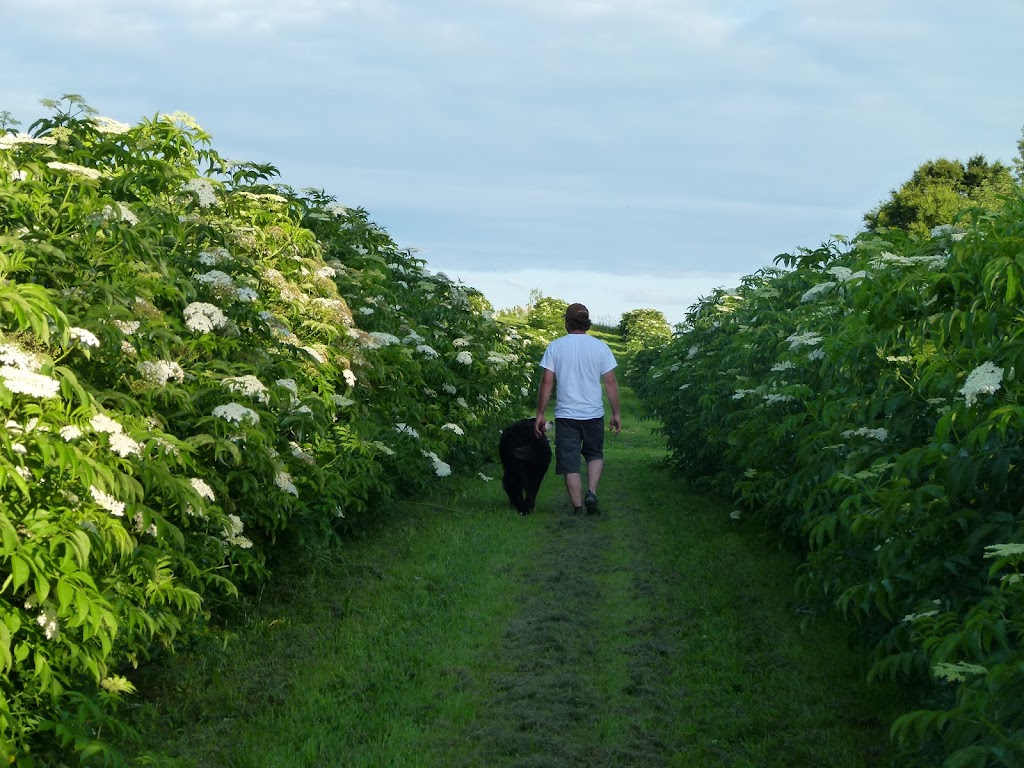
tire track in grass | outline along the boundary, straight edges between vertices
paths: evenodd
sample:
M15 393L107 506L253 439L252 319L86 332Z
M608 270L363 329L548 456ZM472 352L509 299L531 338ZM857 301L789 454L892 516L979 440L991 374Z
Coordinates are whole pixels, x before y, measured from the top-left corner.
M483 705L482 724L477 726L472 740L480 742L480 750L466 765L546 766L551 767L584 765L581 743L568 735L594 719L599 687L592 673L601 591L594 574L601 564L605 538L591 519L560 516L543 520L538 516L533 520L546 526L551 539L525 576L520 596L521 612L508 626L500 653L507 662L507 672L492 680L493 697Z
M548 489L547 502L523 524L543 526L547 541L524 572L516 599L518 608L496 652L503 660L501 671L482 683L484 697L462 743L469 751L457 765L463 768L688 768L695 765L776 768L825 765L852 768L880 765L888 749L885 725L895 697L893 687L867 686L862 659L845 647L843 627L827 622L802 633L792 589L796 558L760 540L756 532L730 520L731 507L723 500L691 495L666 472L654 468L660 454L656 439L642 429L613 443L602 487L602 504L609 512L596 518L569 516L559 489Z
M663 766L680 747L662 740L668 708L653 681L663 674L657 668L671 654L659 632L658 622L647 616L638 592L655 577L637 580L637 557L621 534L627 521L559 515L542 521L551 539L524 578L520 596L521 612L508 626L500 653L506 660L506 671L491 682L495 695L484 703L479 721L469 739L480 745L464 766L508 766L528 768ZM639 561L641 571L650 569Z

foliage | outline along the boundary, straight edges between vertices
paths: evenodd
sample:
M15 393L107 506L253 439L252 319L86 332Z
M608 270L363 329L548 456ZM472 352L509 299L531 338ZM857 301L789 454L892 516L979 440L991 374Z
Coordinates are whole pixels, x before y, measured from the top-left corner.
M671 330L662 312L654 309L635 309L624 313L621 317L618 330L625 340L628 351L661 346L671 339Z
M955 160L940 159L923 163L898 190L893 190L889 198L864 216L867 230L877 232L889 228L896 228L924 237L933 227L955 223L959 214L967 208L978 206L990 211L998 210L1002 204L1002 197L1012 192L1014 181L1010 168L997 161L990 163L980 154L963 163Z
M531 291L527 315L528 324L540 338L546 341L550 341L565 333L565 312L570 303L560 299L545 296L538 290Z
M131 126L100 117L74 94L49 103L52 113L18 134L6 113L0 138L0 407L5 425L0 442L0 758L22 766L56 763L70 749L83 761L118 762L105 737L118 730L117 703L132 693L123 671L204 626L213 607L248 581L267 578L267 553L285 528L321 539L349 531L371 515L375 501L478 467L498 425L518 417L531 386L523 336L494 322L481 295L430 272L358 209L345 209L324 193L272 183L274 166L226 162L210 145L210 138L188 114L160 114Z
M627 378L663 422L676 465L686 479L732 490L743 512L802 542L807 551L799 582L807 596L846 615L872 650L872 677L898 679L921 690L921 705L895 722L892 733L905 748L902 766L1020 766L1024 760L1024 714L1019 695L1024 658L1021 564L1024 553L1024 385L1024 332L1019 321L1024 307L1024 195L1017 189L998 213L975 210L963 230L940 226L926 240L891 229L779 257L779 265L748 276L733 292L717 291L697 303L662 354Z

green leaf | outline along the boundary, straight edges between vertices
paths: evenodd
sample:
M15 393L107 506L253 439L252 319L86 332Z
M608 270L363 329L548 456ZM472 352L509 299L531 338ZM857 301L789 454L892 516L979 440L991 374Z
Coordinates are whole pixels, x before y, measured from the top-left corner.
M15 591L29 580L30 574L29 564L18 554L16 553L11 555L10 559L12 576L13 581L12 585Z
M0 670L6 672L12 665L12 656L10 647L11 643L11 634L6 626L0 621Z
M64 579L60 579L57 583L56 588L56 592L59 604L62 609L66 609L71 603L74 597L75 590L69 582Z

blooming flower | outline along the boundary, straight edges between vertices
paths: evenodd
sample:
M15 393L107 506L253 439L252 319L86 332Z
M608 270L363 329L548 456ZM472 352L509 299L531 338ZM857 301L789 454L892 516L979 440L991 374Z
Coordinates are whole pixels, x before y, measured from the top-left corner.
M138 329L140 325L140 321L135 321L113 320L114 325L123 333L127 335L133 335Z
M51 640L55 638L59 633L60 625L55 611L52 607L46 606L42 611L35 621L43 628L46 639Z
M462 350L456 357L456 361L461 364L468 365L472 364L472 356L470 352L466 350Z
M421 344L416 347L416 351L420 352L429 358L434 358L438 357L438 352L428 345L424 344Z
M238 424L249 423L254 425L259 423L260 419L258 413L238 403L230 403L215 407L212 412L213 416L229 422Z
M256 376L249 375L234 377L227 377L221 381L222 386L233 392L241 393L262 403L267 403L269 399L268 390Z
M287 472L282 470L277 473L275 477L275 485L283 491L297 497L299 495L297 489L294 484L291 475Z
M47 162L48 167L57 170L62 170L92 179L98 179L103 175L98 170L71 163L66 163L55 161Z
M208 286L213 290L222 294L235 293L235 288L234 281L232 277L223 271L214 269L208 272L195 275L196 281Z
M13 344L8 343L0 345L0 363L16 368L33 371L37 370L41 365L41 360L35 355L25 351Z
M412 427L404 423L398 423L394 425L394 429L400 433L409 435L415 438L419 438L419 433Z
M871 429L866 427L862 427L855 430L847 430L841 433L842 437L848 439L857 436L883 441L888 438L888 433L885 428Z
M279 379L275 381L275 385L283 387L289 391L293 395L298 396L298 386L295 380L290 378L288 379Z
M127 435L119 433L110 434L109 441L109 446L111 451L123 457L127 457L130 455L141 455L141 445Z
M442 390L448 394L452 395L457 394L457 388L449 383L444 383L442 386Z
M388 456L396 456L395 451L385 444L380 441L374 441L369 444L379 449L378 450L382 453Z
M233 514L228 514L228 525L225 527L223 537L225 542L229 544L244 549L252 548L252 542L246 537L241 535L244 529L244 524L238 516Z
M815 285L804 293L801 298L801 302L809 302L828 292L832 288L837 284L831 281L830 281Z
M959 390L965 397L966 406L971 406L975 403L979 394L993 394L1000 388L1004 369L995 366L993 362L987 361L971 371L963 387Z
M128 206L121 202L116 202L116 214L115 207L110 205L105 206L103 210L103 217L108 220L118 219L131 226L138 224L139 220L135 214Z
M940 270L946 266L949 258L948 254L927 254L916 256L902 256L888 252L883 252L876 259L872 260L872 266L876 268L884 268L890 266L911 266L920 264L931 270Z
M430 459L434 466L435 474L440 477L445 477L451 475L451 467L437 456L436 453L423 450L422 452L424 456Z
M199 252L199 262L205 266L215 266L225 262L230 262L232 259L230 252L223 248L215 248L208 251Z
M353 387L355 386L357 380L355 374L351 370L346 368L343 372L343 377L348 385L348 386Z
M383 332L372 332L368 335L373 340L369 345L370 348L377 348L391 345L400 344L401 340L395 335Z
M193 302L186 306L183 312L186 327L193 332L206 333L224 327L229 323L228 319L220 309L212 304L201 302Z
M469 347L470 343L469 339L462 337L453 340L453 346L456 348L460 348Z
M442 426L442 428L451 431L459 436L463 436L465 433L463 429L459 425L452 423L447 423Z
M16 134L6 134L0 135L0 149L9 149L14 146L20 144L33 144L53 146L57 140L53 137L34 137L25 133L18 133Z
M126 504L120 501L99 489L94 486L90 486L90 493L98 505L109 512L116 517L123 517Z
M69 442L81 436L83 431L74 425L64 425L59 431L60 436L66 441Z
M315 457L307 453L295 442L291 442L290 445L292 449L291 452L292 456L307 464L314 465L316 461Z
M826 271L836 277L838 282L848 282L852 280L867 277L866 270L861 270L854 272L848 268L840 266L833 266Z
M789 348L792 350L797 349L803 346L816 346L822 343L822 338L819 334L811 333L805 333L803 334L793 334L785 339L790 344Z
M325 359L323 355L316 349L312 347L308 346L303 346L302 349L304 351L317 362L321 364L325 363Z
M776 364L772 366L771 371L775 372L779 372L795 368L795 364L791 361L787 360Z
M93 416L90 420L90 424L96 432L115 434L119 434L123 433L124 429L120 423L103 413L100 413Z
M83 328L74 327L69 330L70 339L89 347L100 347L100 340L91 332Z
M989 558L994 558L1015 557L1024 556L1024 543L1009 543L1005 544L986 545L984 557Z
M177 362L165 360L143 361L138 364L138 369L143 378L148 382L157 386L164 386L169 381L184 381L185 373Z
M199 478L190 478L190 483L200 496L211 501L215 501L215 495L211 487L203 480Z
M193 178L186 183L183 187L185 191L193 193L197 196L200 207L208 207L216 204L217 199L214 190L213 185L208 179L198 178Z
M61 384L56 380L42 374L7 365L0 366L0 377L7 389L14 393L26 395L42 399L54 398L58 394Z
M99 116L90 117L90 120L98 131L102 133L116 135L122 134L131 130L131 125L114 119L109 117Z

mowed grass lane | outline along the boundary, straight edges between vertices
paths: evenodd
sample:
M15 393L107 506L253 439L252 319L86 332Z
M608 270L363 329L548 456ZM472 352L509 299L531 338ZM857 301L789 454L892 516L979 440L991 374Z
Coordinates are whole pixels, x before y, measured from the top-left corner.
M729 519L732 507L722 500L690 493L660 466L665 452L651 422L641 422L628 390L623 391L624 432L608 438L599 517L572 517L560 478L548 475L534 516L520 518L506 504L496 466L493 480L442 481L434 499L405 504L370 536L333 550L296 556L260 598L244 604L226 643L212 641L144 671L138 682L149 693L135 706L147 753L172 766L578 767L671 766L876 766L887 762L887 724L898 709L899 691L865 683L863 661L847 647L845 629L823 619L801 632L802 608L793 596L795 559L747 524Z

